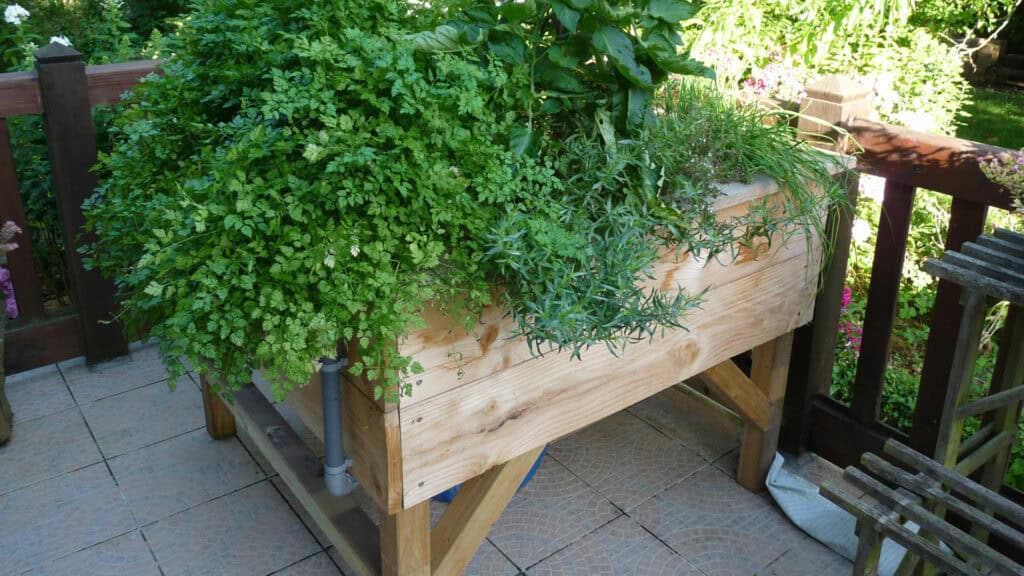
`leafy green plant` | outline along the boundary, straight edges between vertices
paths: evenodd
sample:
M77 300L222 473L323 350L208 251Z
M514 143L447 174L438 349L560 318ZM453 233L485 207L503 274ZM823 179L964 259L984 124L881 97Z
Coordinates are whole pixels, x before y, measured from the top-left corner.
M709 185L704 164L683 162L657 152L698 143L682 141L684 125L698 118L697 108L666 92L656 101L655 87L673 70L706 71L677 51L679 22L692 8L685 2L669 0L631 4L536 2L417 7L395 0L314 2L299 9L283 0L200 0L183 26L164 77L147 79L130 97L113 131L116 144L101 160L104 183L84 209L98 241L88 248L91 264L117 278L130 326L150 328L168 358L186 356L198 369L214 372L231 387L247 382L252 369L262 368L279 375L277 393L306 380L317 357L333 355L339 340L356 344L360 359L351 370L379 383L377 394L398 394L417 365L396 350L428 302L469 328L496 296L536 352L566 348L578 358L587 347L603 343L614 350L666 328L679 327L700 296L639 288L663 247L703 248L711 257L732 245L734 229L746 240L813 226L829 196L806 193L811 184L834 190L822 154L795 143L780 124L741 150L711 152L711 162L733 154L731 178L749 179L756 168L793 186L787 206L762 206L725 227L707 214L719 190ZM709 103L718 95L701 91L713 125L755 134L762 117Z

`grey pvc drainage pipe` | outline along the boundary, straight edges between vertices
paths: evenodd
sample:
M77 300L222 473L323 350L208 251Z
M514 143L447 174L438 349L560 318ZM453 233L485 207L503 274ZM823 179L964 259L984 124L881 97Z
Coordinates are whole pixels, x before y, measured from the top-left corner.
M342 496L352 491L355 483L347 471L351 463L345 456L341 415L340 372L348 363L346 358L321 358L321 377L324 431L325 459L324 474L326 487L332 495Z

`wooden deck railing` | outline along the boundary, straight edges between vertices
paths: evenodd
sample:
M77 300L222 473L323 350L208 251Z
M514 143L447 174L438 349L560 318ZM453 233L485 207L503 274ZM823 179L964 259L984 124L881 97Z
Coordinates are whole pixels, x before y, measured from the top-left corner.
M857 463L864 452L880 453L886 439L895 438L926 454L932 454L938 441L938 421L943 407L960 320L959 287L940 280L931 319L931 324L912 429L908 433L883 424L879 414L913 207L917 188L927 188L953 198L944 249L955 250L982 233L989 207L1010 208L1010 196L986 178L978 168L978 158L1008 150L966 140L929 134L863 119L866 95L840 79L831 79L816 91L809 90L812 108L826 112L818 116L847 130L850 152L859 152L856 171L886 178L859 355L849 407L829 397L842 293L850 241L851 209L829 223L836 240L836 253L816 306L814 321L797 334L789 385L783 446L791 451L809 449L842 466ZM1007 360L1008 347L1002 347L996 366L997 378ZM828 131L824 127L807 125L810 131Z
M53 43L36 52L36 71L0 74L0 221L13 220L26 232L14 238L20 247L7 255L19 309L19 321L7 323L4 364L9 374L84 354L89 362L97 362L127 353L127 346L121 325L114 320L116 305L114 288L111 282L84 268L78 249L86 238L80 236L84 220L80 205L96 188L96 177L90 170L97 160L95 132L91 112L92 107L115 103L143 77L158 70L159 61L144 61L85 67L80 53ZM61 222L73 304L67 309L50 312L44 310L42 292L32 256L32 246L17 180L6 117L43 113L54 192Z

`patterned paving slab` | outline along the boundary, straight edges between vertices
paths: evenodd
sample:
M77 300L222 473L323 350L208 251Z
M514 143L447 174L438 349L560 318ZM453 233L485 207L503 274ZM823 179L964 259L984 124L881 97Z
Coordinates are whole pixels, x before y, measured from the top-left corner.
M0 574L18 574L32 568L41 568L45 561L62 557L133 530L137 525L105 465L100 463L0 496Z
M259 576L269 574L314 554L321 549L313 537L267 480L258 484L201 505L143 528L143 532L166 576L201 574L216 574L224 576Z
M689 479L672 487L638 507L631 516L708 576L754 574L779 558L803 538L803 534L797 529L763 496L752 494L741 487L717 468L707 467Z
M584 483L551 457L547 455L530 483L516 494L491 531L488 538L520 568L527 568L619 516L621 512L606 499Z
M251 484L265 476L236 438L214 441L202 428L191 432L112 459L109 464L114 476L125 495L134 514L140 525L144 525Z
M101 449L106 457L110 458L204 426L205 422L201 394L188 377L184 376L177 381L174 391L170 390L166 381L151 384L99 400L82 406L82 411L92 430Z
M527 572L528 576L702 576L700 572L688 562L645 530L641 525L626 516L622 516L601 527L565 549L542 561Z
M288 567L276 573L275 576L341 576L342 572L337 567L330 557L326 552L320 552L314 555Z
M4 493L101 461L102 457L93 440L78 408L71 409L23 422L16 419L11 441L0 449L0 494Z
M15 416L15 422L19 423L72 408L75 403L56 365L51 365L8 376L5 380L5 391Z
M142 386L167 379L168 373L160 358L157 345L136 343L131 345L129 357L119 358L93 366L86 365L84 357L75 358L58 364L72 393L79 404L90 402Z
M110 576L114 575L137 576L160 576L159 568L148 547L137 530L45 564L41 569L30 571L29 576Z
M549 450L550 454L573 473L620 508L627 511L666 488L688 476L707 463L696 453L676 442L628 412L619 412L552 444Z
M852 563L815 540L806 535L778 559L757 574L760 576L849 576L852 572Z
M687 394L671 388L629 408L630 412L699 454L708 461L714 461L739 446L739 441L743 423L717 409L711 409L704 403Z

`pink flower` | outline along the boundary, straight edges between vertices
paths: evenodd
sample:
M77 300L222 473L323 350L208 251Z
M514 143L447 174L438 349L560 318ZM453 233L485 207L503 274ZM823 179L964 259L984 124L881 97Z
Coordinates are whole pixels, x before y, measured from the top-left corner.
M844 287L841 304L841 312L845 312L852 300L852 289L849 287Z
M6 313L8 318L13 320L18 318L19 314L10 272L7 268L0 268L0 291L4 295Z

